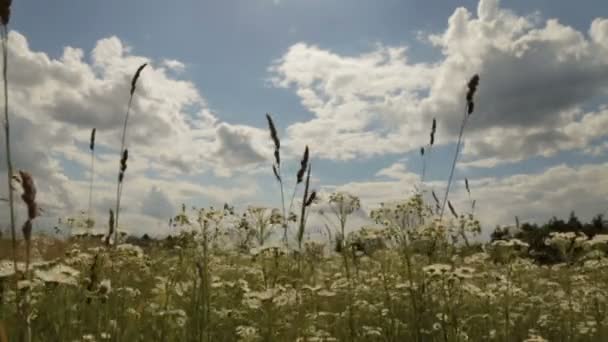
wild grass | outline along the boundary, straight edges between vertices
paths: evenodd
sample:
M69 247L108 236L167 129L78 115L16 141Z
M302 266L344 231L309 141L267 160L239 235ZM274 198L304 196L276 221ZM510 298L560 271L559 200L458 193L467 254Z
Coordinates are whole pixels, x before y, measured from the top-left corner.
M281 173L280 143L276 127L273 121L271 116L267 112L266 116L270 133L270 136L274 145L274 161L272 167L273 173L280 187L281 199L282 214L283 222L283 241L286 245L288 240L287 232L287 219L285 206L283 181Z
M35 265L30 291L32 310L36 315L31 322L33 341L131 341L135 340L172 341L567 341L604 341L608 336L607 276L608 258L586 255L571 258L569 263L541 267L525 257L527 245L515 241L465 247L447 239L459 228L454 225L442 226L428 207L420 207L419 197L374 210L371 216L381 223L349 235L343 240L341 252L330 252L321 241L305 241L300 253L275 245L258 246L248 254L229 248L222 232L237 233L233 222L242 216L238 213L232 215L223 210L194 209L185 213L188 218L180 227L184 231L171 240L158 241L143 247L122 244L115 249L73 242L65 256L49 265ZM19 326L13 319L13 306L0 306L0 317L4 317L8 337L13 339ZM606 246L577 240L576 244L587 246L588 253L595 254ZM558 249L569 243L569 236L554 236L550 243ZM345 204L335 200L327 204L339 211ZM13 299L12 290L6 288L4 298ZM280 220L269 226L281 230ZM372 244L381 240L385 246Z
M91 173L90 178L89 197L87 214L87 218L86 227L91 229L94 225L93 215L92 211L93 207L93 189L95 169L95 146L96 128L93 128L91 132L90 139L89 148L91 155L91 166L90 171Z
M17 244L13 189L12 181L14 172L13 168L11 150L10 125L9 112L8 85L8 25L10 18L11 8L11 0L2 0L0 3L1 36L2 44L3 68L4 111L4 127L6 154L7 176L7 186L9 210L9 221L11 236L13 255L13 260L16 266ZM17 271L15 265L15 272Z
M119 172L118 175L116 197L116 206L115 217L112 221L114 222L114 241L118 241L118 230L120 207L120 202L122 194L124 176L127 169L128 151L125 147L127 129L128 125L128 121L131 110L133 98L136 88L137 82L143 69L147 66L147 62L137 68L132 78L131 83L130 94L126 112L123 126L121 139Z
M466 102L464 114L463 119L461 124L457 143L453 161L451 167L446 189L440 213L440 218L442 218L444 213L445 207L448 197L457 161L459 154L464 132L469 116L473 113L474 109L474 103L473 98L477 89L479 82L479 77L476 73L469 81L467 86L468 88L466 95Z

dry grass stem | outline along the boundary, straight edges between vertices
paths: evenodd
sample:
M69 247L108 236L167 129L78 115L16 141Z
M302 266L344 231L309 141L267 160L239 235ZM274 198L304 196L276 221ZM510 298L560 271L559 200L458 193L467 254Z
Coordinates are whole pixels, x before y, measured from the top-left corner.
M473 101L473 97L477 89L479 82L479 77L476 73L470 80L467 85L468 88L466 96L466 103L465 114L462 121L458 138L456 149L454 156L453 162L451 168L440 214L440 218L442 218L444 213L445 207L447 201L454 172L459 154L464 132L468 117L473 113L474 105Z

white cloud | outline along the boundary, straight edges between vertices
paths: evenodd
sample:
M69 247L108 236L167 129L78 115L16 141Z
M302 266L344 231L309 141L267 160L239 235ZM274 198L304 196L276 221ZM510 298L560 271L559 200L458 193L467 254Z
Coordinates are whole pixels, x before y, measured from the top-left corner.
M476 112L470 117L463 160L494 165L501 162L522 160L535 155L552 155L561 150L582 149L594 138L606 135L594 129L594 135L582 138L580 133L593 129L596 122L605 120L606 110L583 111L608 93L608 19L597 18L591 23L588 35L553 19L542 21L537 13L521 16L500 7L498 0L480 0L476 15L463 8L455 9L443 32L426 35L428 42L441 51L441 57L435 65L408 61L406 46L380 46L371 52L354 56L345 56L305 43L295 44L270 67L273 84L278 87L293 88L304 106L316 116L312 120L293 124L287 130L290 139L297 142L314 141L323 158L348 159L388 153L399 153L414 150L427 143L429 123L435 116L438 120L437 144L453 142L458 133L464 105L465 84L473 74L480 73L481 80L476 100Z
M143 200L142 207L142 213L148 216L157 218L163 220L167 220L175 215L175 208L170 198L163 191L156 187L152 187Z
M177 60L171 59L165 59L163 62L164 66L171 70L172 70L179 73L179 72L183 72L185 70L186 66L185 64Z
M243 200L256 194L255 185L227 187L200 185L194 182L209 170L222 175L229 166L235 181L243 183L243 175L256 168L256 163L265 162L259 151L265 151L267 141L262 141L260 130L245 126L235 126L220 122L210 109L194 84L167 73L167 68L177 71L184 65L177 61L164 60L158 63L145 57L136 55L115 36L98 41L91 53L89 63L82 49L66 47L61 57L54 59L43 53L30 50L26 37L12 30L9 35L9 89L12 148L15 169L23 169L33 173L38 189L38 199L47 216L68 216L85 209L88 199L89 156L88 143L91 128L97 128L95 211L103 217L114 201L121 131L129 95L131 76L138 66L145 62L149 64L140 77L134 99L127 135L129 154L123 198L123 223L128 227L139 226L138 222L151 222L156 211L163 216L169 212L169 200L179 202L192 200L218 202ZM7 175L4 158L0 163L0 174ZM3 204L0 214L3 222L7 217ZM5 182L0 185L0 193L7 193ZM3 138L0 149L5 150Z
M230 176L233 169L240 166L255 165L264 162L271 153L270 151L259 151L257 146L264 146L264 142L268 140L268 133L259 129L246 126L232 126L225 123L217 126L217 133L218 143L217 148L213 154L215 156L222 160L224 166L221 170L217 168L219 174Z
M469 179L472 197L476 202L476 215L480 220L484 228L484 235L487 236L496 225L513 224L515 215L522 221L544 222L553 216L566 217L573 209L581 219L588 220L598 214L606 212L608 208L605 204L605 196L608 191L608 163L601 164L589 164L573 167L562 165L555 166L538 173L514 175L500 178L492 177L477 179ZM351 182L328 188L332 190L347 191L360 197L363 205L368 211L383 202L406 199L413 193L415 185L419 183L419 176L411 172L401 164L395 164L378 172L377 175L389 176L394 179L387 181L373 180L362 182ZM458 212L468 212L471 204L462 181L456 181L453 185L449 197ZM445 182L426 182L425 190L433 189L441 199L445 190ZM433 203L432 198L428 195L428 203Z

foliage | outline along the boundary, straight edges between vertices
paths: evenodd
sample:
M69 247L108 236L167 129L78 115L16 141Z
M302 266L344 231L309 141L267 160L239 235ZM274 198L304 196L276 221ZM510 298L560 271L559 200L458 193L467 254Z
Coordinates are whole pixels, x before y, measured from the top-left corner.
M553 245L548 242L552 234L561 233L572 233L572 239L587 240L591 240L597 235L604 234L608 234L608 224L604 219L603 215L599 214L592 218L590 222L581 222L574 212L571 212L567 221L562 220L555 217L551 218L548 222L539 225L535 223L522 223L519 228L515 227L497 227L491 235L491 241L502 240L518 239L530 245L529 252L530 257L542 264L550 264L562 262L566 262L570 258L569 254L580 254L584 252L582 246L574 241L570 242L566 247L567 251L561 251Z

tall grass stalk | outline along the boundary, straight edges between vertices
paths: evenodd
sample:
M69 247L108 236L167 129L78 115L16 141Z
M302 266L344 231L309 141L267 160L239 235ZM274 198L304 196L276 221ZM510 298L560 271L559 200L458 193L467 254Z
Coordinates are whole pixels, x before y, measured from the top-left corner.
M459 154L464 132L466 125L469 116L473 113L474 107L473 97L476 91L479 81L479 77L476 73L470 80L468 84L468 90L466 96L466 102L463 120L462 120L457 143L456 149L449 176L445 194L442 205L440 213L440 219L442 218L444 213L447 200L454 172Z
M138 68L133 77L131 83L130 95L122 131L121 145L120 152L121 157L118 178L117 187L115 219L114 240L114 246L116 246L118 239L119 213L120 211L120 201L122 193L124 173L126 169L126 163L128 155L128 152L125 148L126 133L133 97L136 87L137 81L142 71L148 64L144 63Z
M308 165L309 155L309 149L306 145L305 150L303 156L300 163L300 168L297 173L296 178L296 183L295 183L289 207L288 212L291 212L293 205L298 184L300 184L303 180L304 175L306 171Z
M276 128L270 114L267 113L266 116L269 128L271 138L273 142L274 146L274 154L275 160L272 166L273 172L280 186L281 199L282 211L282 226L284 231L283 234L283 242L286 247L288 243L287 234L287 219L285 206L284 193L284 188L281 174L280 151L280 142ZM295 195L295 188L294 193Z
M311 166L308 165L307 175L305 185L301 209L300 222L297 238L298 242L298 247L301 253L302 251L302 244L305 230L306 220L306 208L312 204L312 202L316 196L316 193L313 191L310 196L308 194L310 183Z
M3 69L2 73L3 77L4 103L4 120L5 140L6 154L7 170L9 215L10 223L12 249L14 269L16 274L18 272L17 261L17 246L15 220L14 199L12 183L13 173L13 167L11 154L10 135L9 105L8 96L8 78L7 74L8 66L8 30L7 26L10 15L10 1L3 0L5 1L0 1L0 18L2 21L2 26L0 31L2 43Z
M435 139L436 127L436 120L437 119L433 118L432 125L429 137L430 138L429 143L426 147L421 147L420 152L422 160L421 183L424 183L425 178L426 174L426 168L427 164L426 162L430 157L431 151L434 144Z
M31 281L31 275L29 271L31 260L31 248L32 222L38 215L38 206L36 202L36 190L32 176L28 173L20 170L19 172L21 185L23 190L23 193L21 197L27 208L27 218L22 227L22 231L26 246L26 260L25 273L26 279ZM25 328L22 332L22 340L27 342L31 341L31 323L30 296L24 295L20 303L21 321L25 323Z
M96 130L94 127L91 132L90 141L90 146L89 144L91 155L91 174L90 181L89 196L88 209L87 228L91 228L93 226L92 215L92 199L94 179L95 153L94 155Z

